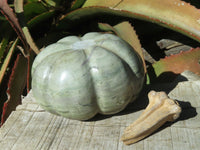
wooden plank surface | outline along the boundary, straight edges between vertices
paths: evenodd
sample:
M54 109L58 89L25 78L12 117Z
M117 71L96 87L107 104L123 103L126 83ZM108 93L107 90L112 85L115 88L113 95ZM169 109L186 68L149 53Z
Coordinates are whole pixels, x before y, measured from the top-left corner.
M157 132L137 143L129 146L124 145L120 140L120 138L125 128L133 122L141 114L147 103L147 99L144 92L135 103L131 104L123 111L115 115L106 116L98 115L90 121L81 121L71 120L58 116L46 112L35 103L32 99L32 95L31 93L23 99L22 104L18 106L16 110L10 116L4 125L0 129L0 149L5 150L79 150L151 150L199 150L200 144L200 100L198 95L194 98L188 100L186 96L183 100L181 96L185 94L179 89L170 93L171 97L177 97L183 109L182 115L178 118L180 119L173 123L167 123ZM196 91L194 83L189 90Z

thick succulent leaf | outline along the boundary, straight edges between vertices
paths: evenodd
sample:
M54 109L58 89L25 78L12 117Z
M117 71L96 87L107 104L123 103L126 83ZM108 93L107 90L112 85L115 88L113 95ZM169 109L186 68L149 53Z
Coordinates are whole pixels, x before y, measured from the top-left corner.
M76 9L82 6L86 0L74 0L72 3L71 9Z
M6 50L6 48L8 44L8 39L9 38L5 37L1 40L0 45L0 66L1 66L3 58L3 55Z
M110 31L114 33L119 36L117 33L117 31L113 28L114 27L109 24L105 23L98 23L98 26L101 30L110 32Z
M55 15L55 11L51 10L53 11L48 11L40 14L36 16L27 22L28 29L29 28L31 28L37 25L38 25L46 20L47 20Z
M13 26L10 26L9 22L6 20L2 21L0 21L0 39L2 40L4 38L8 38L8 40L12 40L15 38L12 38L16 36L12 35L16 33L15 32L12 27Z
M191 49L190 51L182 52L178 54L167 57L163 59L162 59L154 64L153 63L153 67L155 74L157 77L163 73L167 72L171 72L175 74L179 74L186 70L188 70L195 73L196 74L200 75L200 48L195 48L197 49Z
M1 122L1 126L4 123L12 111L15 110L16 106L21 103L21 96L26 84L27 68L27 59L24 57L20 55L18 55L13 68L12 71L11 75L9 79L8 87L7 91L8 99L4 104Z
M64 17L67 24L70 22L67 21L72 21L80 19L82 17L86 16L86 17L94 15L98 15L101 13L107 14L106 13L117 15L141 19L157 23L158 24L180 32L200 42L200 11L193 6L183 1L177 0L164 0L166 1L160 0L108 0L87 0L82 9L79 9L68 14Z
M56 3L57 1L60 2L60 0L43 0L50 6L56 7L55 6L58 4Z
M5 21L6 19L6 18L0 15L0 20L1 20Z
M3 63L1 67L0 74L0 85L2 81L7 68L9 64L13 53L16 46L18 40L16 40L12 45Z
M28 37L28 39L31 39L28 30L29 28L30 30L34 28L42 28L41 25L44 27L45 26L49 26L49 20L50 20L55 17L56 13L56 11L54 9L50 10L46 9L42 4L37 2L38 3L33 2L35 3L29 3L24 6L24 12L25 18L27 18L27 14L30 19L27 23L27 27L23 28L24 34L25 32L26 37ZM39 52L38 48L35 52L37 54ZM30 40L31 43L33 43L33 40ZM29 12L28 14L26 11L27 9ZM24 18L21 19L24 20ZM31 5L32 4L34 5Z
M17 13L20 25L22 26L22 30L25 36L27 42L30 46L33 51L37 54L39 53L39 50L34 42L28 29L26 26L24 14L23 11L24 13L23 6L23 0L15 0L14 3L15 12Z
M24 51L23 53L26 57L29 53L29 46L26 40L25 36L19 23L18 20L13 12L13 11L10 7L7 2L7 0L0 0L0 10L2 13L10 23L18 35L24 46Z
M38 0L26 0L29 2L38 2Z
M24 5L24 14L27 20L33 19L32 18L37 16L43 13L48 11L48 10L42 3L38 2L30 2Z
M111 31L115 33L115 34L123 39L133 47L135 51L139 54L143 61L144 65L145 63L145 62L142 49L140 42L136 33L133 27L129 22L124 22L120 23L114 26L112 26L108 24L103 23L99 23L99 27L104 30L107 31ZM145 65L144 66L144 68L146 68Z

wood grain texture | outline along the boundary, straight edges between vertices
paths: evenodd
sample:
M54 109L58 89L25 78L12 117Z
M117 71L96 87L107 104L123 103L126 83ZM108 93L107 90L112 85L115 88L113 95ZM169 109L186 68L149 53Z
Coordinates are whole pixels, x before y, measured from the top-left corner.
M135 103L131 104L123 111L115 115L107 115L109 116L98 115L90 121L79 121L67 119L62 117L50 114L39 107L31 98L31 93L23 99L22 105L19 105L15 111L10 116L4 125L0 129L0 149L5 150L24 150L22 149L31 150L108 150L161 150L183 150L187 149L192 150L198 150L200 146L200 101L198 97L189 99L182 92L182 85L180 89L178 84L177 87L168 94L181 100L181 105L183 109L183 113L177 121L173 123L167 123L154 133L148 137L141 141L132 145L128 146L125 145L119 140L122 135L125 128L139 116L145 107L146 103L145 91L140 95L142 95ZM191 81L187 83L192 85L190 86L196 89L191 88L189 89L194 91L199 89L195 85L199 82ZM185 98L180 98L182 94Z

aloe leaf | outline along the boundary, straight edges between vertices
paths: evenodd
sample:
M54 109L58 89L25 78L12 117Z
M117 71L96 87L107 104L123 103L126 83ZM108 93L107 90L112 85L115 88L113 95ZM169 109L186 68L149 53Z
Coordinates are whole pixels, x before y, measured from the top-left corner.
M134 18L150 21L182 33L200 42L200 11L190 4L180 0L164 0L166 1L160 0L108 0L87 0L84 5L82 9L77 9L77 10L67 14L62 21L66 21L66 24L69 24L69 22L77 20L84 16L87 17L102 14L110 14Z
M50 6L55 7L56 5L56 1L61 1L59 0L43 0Z
M99 23L99 27L104 30L107 31L111 31L131 45L134 49L140 56L142 58L145 70L146 70L145 62L142 49L140 42L140 40L139 40L137 35L133 27L129 22L125 21L126 22L122 22L114 26L112 26L108 24L103 23Z
M73 10L78 8L82 6L86 0L74 0L72 3L71 9Z
M164 58L157 62L152 65L154 72L155 76L153 77L157 78L162 76L163 74L162 78L169 77L169 73L172 74L179 74L187 70L188 70L195 73L195 74L200 75L200 48L196 48L185 52L181 52L181 53ZM149 76L151 81L155 80L153 79L151 79L152 75L151 76L152 72L153 71L149 71ZM165 73L166 75L165 77L164 75Z
M14 7L17 14L22 14L20 15L21 17L19 18L20 22L22 22L24 26L22 26L22 30L25 36L27 42L30 46L33 51L37 54L39 53L39 50L34 42L34 40L33 40L31 35L26 25L24 16L23 11L23 0L15 0L14 2L14 6L16 7Z
M5 17L1 16L0 15L0 20L6 21L4 20L6 20Z
M1 42L0 45L0 64L2 63L1 60L3 59L3 55L6 49L8 42L8 38L4 37ZM2 65L0 65L0 66L1 66Z
M25 16L27 21L28 21L33 18L36 17L36 16L48 11L48 10L42 3L37 1L38 2L33 2L25 3L23 7L25 7L20 9L20 10L24 9L23 14L24 12L24 16Z
M7 2L7 0L0 0L0 10L2 13L10 23L18 35L24 46L24 51L23 53L26 57L29 53L29 46L26 40L25 36L19 23L18 20L13 12L13 11L10 7Z
M7 68L11 59L12 55L17 43L18 39L16 40L15 41L12 45L6 57L2 66L1 65L0 76L0 85L2 81Z
M40 14L34 17L27 22L27 24L28 28L32 28L37 25L38 25L48 19L54 16L55 12L56 11L51 10L53 11L48 11Z
M21 102L21 96L26 84L27 68L27 59L21 55L18 55L11 73L9 80L7 92L8 98L8 100L4 103L2 116L1 119L1 125L4 123L12 111L15 110L16 106L20 104Z

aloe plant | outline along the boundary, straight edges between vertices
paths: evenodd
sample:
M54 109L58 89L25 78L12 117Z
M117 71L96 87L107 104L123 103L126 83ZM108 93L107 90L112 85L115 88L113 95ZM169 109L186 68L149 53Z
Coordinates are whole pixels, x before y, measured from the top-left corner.
M0 86L1 102L0 115L2 112L1 122L3 123L9 115L21 101L21 95L24 91L24 89L29 90L31 86L29 81L31 80L30 73L31 64L34 58L41 50L45 46L56 41L62 37L73 34L81 35L85 32L91 31L112 32L127 41L139 53L145 63L141 45L135 30L129 22L139 19L154 23L176 31L195 40L195 41L200 42L200 11L194 6L200 7L200 5L194 1L190 1L196 6L190 5L187 1L175 0L169 0L165 1L161 0L81 0L72 0L68 1L62 0L14 0L14 4L8 4L6 0L0 0L0 10L3 15L0 15L0 64L1 68L0 73ZM154 64L150 64L155 78L165 72L169 72L180 73L186 69L188 69L200 75L200 67L199 63L200 57L200 52L199 47L190 51L173 56L159 61ZM152 72L145 65L149 78L153 79ZM13 31L7 23L9 22L14 30ZM84 21L87 22L87 26L83 26ZM110 22L109 17L112 17L112 23ZM173 65L172 62L178 64L177 66Z

